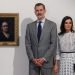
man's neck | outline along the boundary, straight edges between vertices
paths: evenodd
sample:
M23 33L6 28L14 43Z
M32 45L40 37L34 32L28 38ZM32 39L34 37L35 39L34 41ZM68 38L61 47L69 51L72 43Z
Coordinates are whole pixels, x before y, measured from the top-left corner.
M44 17L37 20L41 21L46 18Z
M40 19L36 20L39 22L40 21L45 22L45 18Z

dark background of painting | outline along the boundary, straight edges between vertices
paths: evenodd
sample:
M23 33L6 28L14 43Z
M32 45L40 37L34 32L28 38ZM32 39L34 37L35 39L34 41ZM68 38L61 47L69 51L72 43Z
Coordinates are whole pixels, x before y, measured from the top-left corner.
M6 21L8 24L9 29L8 27L9 30L9 34L10 33L14 35L13 37L15 37L14 33L15 35L15 18L13 17L0 17L0 32L1 30L1 26L2 22Z

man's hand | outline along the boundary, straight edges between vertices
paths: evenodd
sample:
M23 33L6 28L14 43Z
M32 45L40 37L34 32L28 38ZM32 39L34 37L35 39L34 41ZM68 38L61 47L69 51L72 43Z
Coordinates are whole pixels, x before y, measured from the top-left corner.
M40 58L36 60L42 65L44 64L45 60L44 58Z
M33 61L32 62L38 66L41 67L43 65L38 61L40 60L35 58L31 60Z

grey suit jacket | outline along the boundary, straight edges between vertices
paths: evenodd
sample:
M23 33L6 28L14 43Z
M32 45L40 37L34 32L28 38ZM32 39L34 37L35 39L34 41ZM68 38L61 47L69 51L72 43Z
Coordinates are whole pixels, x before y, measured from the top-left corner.
M35 21L27 25L26 33L25 40L26 49L29 60L31 66L32 67L36 66L34 65L36 64L33 64L30 60L32 60L34 58L42 58L42 57L46 59L48 61L44 63L43 67L45 68L49 68L53 66L53 59L56 55L57 40L57 28L55 23L46 19L45 22L41 35L39 43L38 44L37 33L37 21Z

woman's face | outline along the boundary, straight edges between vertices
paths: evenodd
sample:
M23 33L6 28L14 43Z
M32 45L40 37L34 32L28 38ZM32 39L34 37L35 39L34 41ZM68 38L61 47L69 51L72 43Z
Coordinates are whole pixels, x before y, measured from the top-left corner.
M64 26L66 31L67 32L71 31L72 26L72 22L71 19L67 19L65 22Z
M8 26L7 22L3 22L2 25L1 29L2 29L3 32L8 32Z

